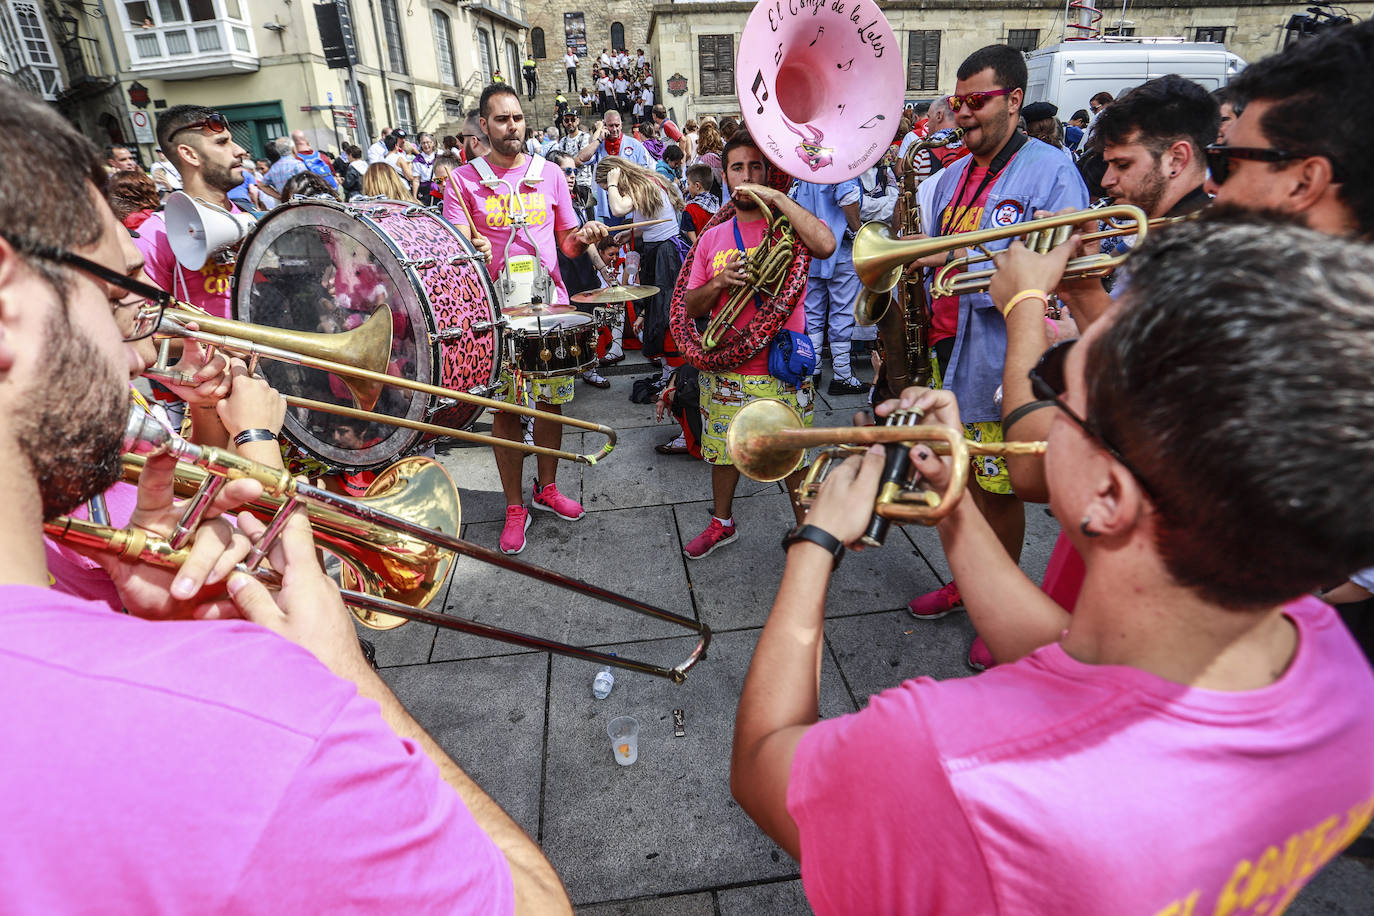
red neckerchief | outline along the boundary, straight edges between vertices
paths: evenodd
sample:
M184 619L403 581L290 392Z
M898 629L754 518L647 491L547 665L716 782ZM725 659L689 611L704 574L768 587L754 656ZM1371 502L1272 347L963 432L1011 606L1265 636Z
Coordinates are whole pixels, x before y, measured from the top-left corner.
M607 154L618 157L624 136L623 133L613 141L608 137L603 139L603 143L606 150Z

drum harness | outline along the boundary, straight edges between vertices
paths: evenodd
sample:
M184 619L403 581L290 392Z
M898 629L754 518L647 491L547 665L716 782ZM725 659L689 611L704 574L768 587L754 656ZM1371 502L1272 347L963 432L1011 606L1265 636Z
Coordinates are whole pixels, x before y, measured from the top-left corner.
M512 231L507 240L503 254L503 265L496 282L502 310L533 303L551 303L555 296L555 282L539 256L539 249L529 229L528 217L521 188L525 186L536 188L543 179L543 167L546 160L542 156L534 155L529 157L525 173L514 185L506 179L497 177L485 157L476 158L472 163L481 178L481 185L494 192L504 185L509 191L509 203L505 209L508 225L524 234L535 253L512 257L510 252L516 233Z

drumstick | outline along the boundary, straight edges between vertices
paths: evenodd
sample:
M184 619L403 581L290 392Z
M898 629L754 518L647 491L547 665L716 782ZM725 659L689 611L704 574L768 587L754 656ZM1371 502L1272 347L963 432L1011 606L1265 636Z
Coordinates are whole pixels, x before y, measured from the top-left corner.
M480 236L477 226L467 205L456 175L457 169L450 170L449 180L453 187L453 192L459 201L462 208L470 229L474 236Z
M670 218L660 218L658 219L648 220L616 225L607 227L611 234L615 234L620 232L637 228L650 226L671 221Z

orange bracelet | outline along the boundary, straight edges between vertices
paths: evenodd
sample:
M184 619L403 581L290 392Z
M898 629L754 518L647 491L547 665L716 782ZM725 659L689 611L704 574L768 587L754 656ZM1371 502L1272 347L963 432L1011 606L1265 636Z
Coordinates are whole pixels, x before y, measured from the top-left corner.
M1008 317L1014 307L1024 300L1031 299L1038 299L1047 304L1048 304L1048 295L1045 291L1037 289L1026 289L1019 292L1010 300L1002 310L1004 318Z

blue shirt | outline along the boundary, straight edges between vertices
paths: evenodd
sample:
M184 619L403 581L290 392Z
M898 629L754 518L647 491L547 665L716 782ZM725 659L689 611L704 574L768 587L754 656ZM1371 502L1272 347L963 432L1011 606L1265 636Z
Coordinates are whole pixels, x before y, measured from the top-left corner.
M1073 162L1059 149L1029 138L990 186L979 229L1001 227L1033 219L1036 210L1055 211L1065 208L1082 209L1088 205L1088 191ZM954 348L943 384L955 394L962 420L969 423L1001 420L1001 411L994 396L1001 384L1006 352L1006 323L987 292L960 295L958 326ZM950 204L974 157L966 156L939 172L932 210L936 214L942 213ZM1006 238L983 246L993 252L1007 248L1013 239ZM988 261L970 263L971 271L993 266Z
M808 277L831 279L835 274L853 270L851 244L845 241L844 236L848 223L843 207L850 204L857 204L862 196L862 186L857 179L850 179L833 185L816 184L802 181L796 183L793 197L801 207L814 215L829 227L837 242L835 252L826 259L812 257Z

